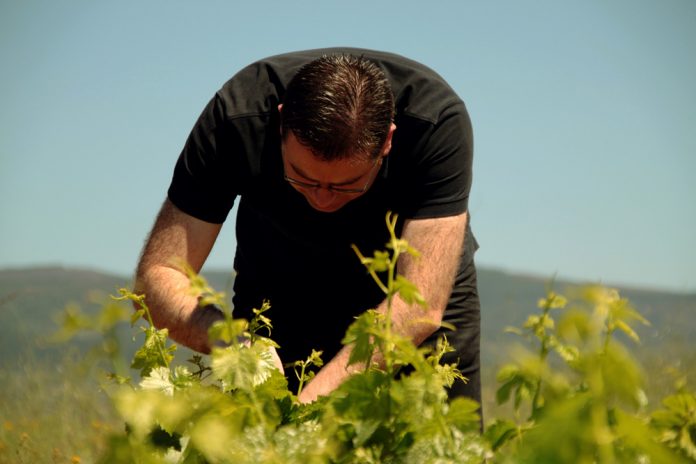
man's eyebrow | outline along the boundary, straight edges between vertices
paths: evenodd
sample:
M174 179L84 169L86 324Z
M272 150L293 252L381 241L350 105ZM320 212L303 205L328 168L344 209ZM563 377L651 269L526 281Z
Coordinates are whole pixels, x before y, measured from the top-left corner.
M313 179L305 174L301 169L291 162L288 162L292 168L298 175L306 180L319 184L318 180ZM356 182L362 178L366 174L361 174L361 175L343 182L331 183L332 186L340 186L352 184Z

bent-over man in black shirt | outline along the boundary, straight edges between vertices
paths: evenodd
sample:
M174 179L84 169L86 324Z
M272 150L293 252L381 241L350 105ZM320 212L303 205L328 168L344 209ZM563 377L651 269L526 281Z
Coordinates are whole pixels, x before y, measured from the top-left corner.
M339 343L352 319L371 307L385 311L384 296L351 250L352 243L365 253L383 249L388 237L384 216L388 210L399 214L398 233L423 254L419 260L404 255L398 263L398 272L416 284L428 303L426 311L397 299L392 310L393 327L416 344L433 343L443 332L455 349L444 361L457 363L469 382L454 385L449 395L465 395L480 401L479 356L480 313L473 256L477 245L470 231L468 210L473 146L471 125L464 103L441 77L423 65L394 54L360 49L325 49L291 53L263 59L241 70L216 93L197 121L178 160L166 200L146 244L137 270L136 289L146 294L155 325L168 327L173 339L203 353L210 351L207 328L222 316L213 308L197 308L197 299L187 294L188 278L172 264L176 258L184 259L196 272L201 269L235 200L239 198L236 222L237 248L234 263L236 274L233 300L235 317L249 317L251 310L269 299L274 340L280 344L278 364L307 358L313 348L324 352L325 365L301 393L299 400L306 403L335 389L351 373L346 366L351 347ZM443 320L457 328L452 331L439 328Z

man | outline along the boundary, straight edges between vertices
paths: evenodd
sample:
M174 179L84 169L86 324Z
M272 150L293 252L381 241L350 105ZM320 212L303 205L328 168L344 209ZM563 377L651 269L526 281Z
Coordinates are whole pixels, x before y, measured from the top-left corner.
M313 348L324 352L325 365L303 391L299 401L308 402L335 389L351 373L347 363L351 347L341 347L340 341L353 318L371 307L385 312L384 297L351 249L353 243L366 255L383 248L388 238L384 215L388 210L399 214L398 232L423 254L419 260L404 256L398 263L398 271L418 286L429 305L425 311L397 299L392 309L394 328L417 344L432 343L444 332L456 351L445 360L458 363L469 382L455 384L450 395L466 395L480 401L479 358L480 315L473 255L476 245L468 226L468 196L471 183L472 131L465 105L441 77L425 66L397 55L361 49L321 49L285 54L258 61L239 72L218 91L197 121L178 160L166 200L143 251L137 274L137 291L145 293L156 325L168 327L173 339L200 352L209 352L207 329L221 315L213 308L198 308L196 299L187 293L188 279L173 263L183 257L195 271L200 271L234 202L237 197L234 317L246 317L266 299L271 302L272 338L281 345L277 353L285 363L306 358ZM456 327L455 332L439 329L442 319Z

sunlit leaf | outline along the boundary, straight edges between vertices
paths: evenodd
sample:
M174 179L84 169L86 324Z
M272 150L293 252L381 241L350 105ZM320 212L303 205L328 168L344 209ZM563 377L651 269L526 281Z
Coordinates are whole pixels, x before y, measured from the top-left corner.
M542 309L559 309L564 308L567 304L567 299L563 296L550 291L545 298L542 298L538 300L537 306Z
M394 284L394 287L400 296L406 303L411 304L415 303L423 307L427 306L425 299L419 291L416 285L400 275L398 275Z
M520 433L517 424L507 419L494 419L486 428L484 436L493 450L496 450L504 445Z
M233 430L222 416L209 414L196 421L191 430L191 439L192 443L205 457L207 461L214 462L243 462L235 455L241 451L238 438L234 436Z
M321 357L321 356L323 352L312 349L312 351L310 355L307 359L306 361L307 365L313 365L317 367L322 367L323 365L323 361Z
M632 340L637 343L641 342L640 341L639 337L635 331L626 323L622 320L615 321L616 328L623 332L625 334Z
M332 408L342 417L349 418L365 418L376 419L389 417L390 405L389 395L386 389L392 380L391 375L378 371L370 369L358 375L351 376L340 386L338 391L331 403Z
M571 365L577 361L579 357L580 353L579 349L576 346L564 344L558 341L557 337L550 337L549 342L549 346L567 363Z
M479 413L480 407L479 403L471 399L462 397L459 397L454 399L450 402L449 407L445 416L447 421L462 431L470 431L479 429L480 417Z
M523 334L522 330L516 327L510 326L508 326L503 329L504 333L510 333L518 335L523 335Z
M120 323L128 320L131 311L121 304L111 302L103 305L101 310L98 315L97 322L97 329L103 332L108 330Z
M234 345L224 348L214 348L212 354L212 362L211 366L216 377L222 381L226 391L238 389L249 391L266 381L271 374L272 370L276 369L272 355L267 345L258 342L249 347L242 345Z
M390 265L390 257L389 253L382 251L375 251L374 256L371 262L369 267L376 272L384 272L388 270Z
M236 343L246 330L248 324L246 320L242 319L223 319L213 323L208 330L208 336L212 342L219 341L227 344Z
M154 367L168 367L173 358L173 353L176 349L176 345L167 346L166 343L168 339L168 330L164 329L158 330L154 327L142 328L145 335L145 340L142 346L135 354L131 366L134 369L139 369L142 376L147 376Z
M375 349L373 341L374 330L378 322L382 317L377 311L369 310L361 315L350 325L342 342L345 345L351 345L352 347L348 363L353 364L363 362L368 362L371 358Z
M542 316L536 315L529 315L527 319L523 325L524 328L531 328L535 327L539 324L540 318Z
M173 395L174 389L174 385L170 378L170 372L168 368L164 367L155 367L150 371L148 375L141 380L140 387L145 390L155 390L160 391L170 396Z
M132 326L145 315L145 311L144 309L140 309L136 311L131 315L130 322L131 326Z
M71 303L66 305L60 317L59 324L60 328L58 332L53 335L52 340L59 342L67 342L80 332L92 329L94 329L94 320L88 315L83 312L80 306L74 303Z

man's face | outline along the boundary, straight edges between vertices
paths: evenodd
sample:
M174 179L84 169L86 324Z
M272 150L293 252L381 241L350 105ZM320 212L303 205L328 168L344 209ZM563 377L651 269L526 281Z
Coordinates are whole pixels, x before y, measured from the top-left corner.
M348 203L364 194L373 183L382 162L383 155L376 160L365 157L327 161L319 159L306 147L299 142L292 132L288 132L282 145L282 155L286 179L297 191L301 193L313 208L322 212L333 212L337 211Z

